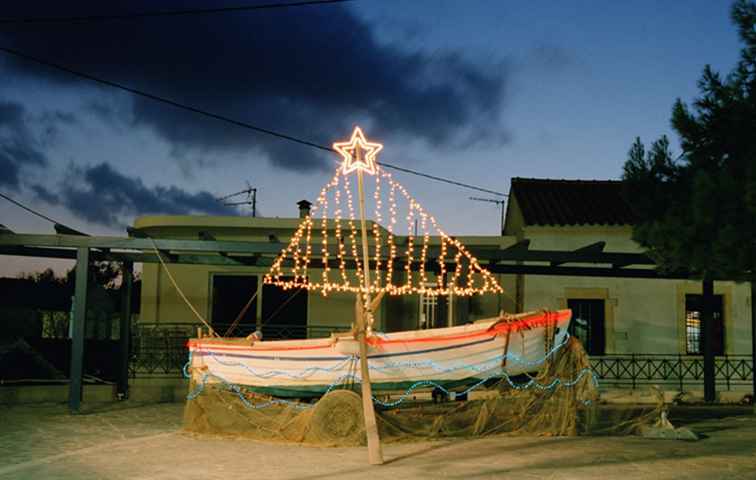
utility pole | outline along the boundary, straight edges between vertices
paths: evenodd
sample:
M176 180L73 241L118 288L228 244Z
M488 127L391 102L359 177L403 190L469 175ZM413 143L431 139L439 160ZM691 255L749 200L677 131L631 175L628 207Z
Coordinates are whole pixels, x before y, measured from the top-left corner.
M500 234L503 235L504 233L505 215L505 211L506 199L495 199L475 197L469 197L470 200L493 203L498 204L500 207L501 212L500 227Z

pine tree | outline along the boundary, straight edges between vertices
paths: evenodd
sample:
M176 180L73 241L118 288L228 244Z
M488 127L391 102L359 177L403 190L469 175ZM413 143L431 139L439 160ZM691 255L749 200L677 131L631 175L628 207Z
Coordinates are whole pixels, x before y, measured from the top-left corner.
M682 154L675 159L666 136L658 139L647 153L638 137L630 149L623 173L625 195L640 217L632 235L659 264L661 270L669 272L685 272L704 281L704 301L703 316L705 389L707 400L714 400L714 363L711 341L711 301L714 279L749 280L753 282L756 269L756 2L744 0L737 0L732 7L731 16L743 45L737 66L724 78L707 65L698 83L700 95L690 107L678 98L672 109L672 126L681 138Z

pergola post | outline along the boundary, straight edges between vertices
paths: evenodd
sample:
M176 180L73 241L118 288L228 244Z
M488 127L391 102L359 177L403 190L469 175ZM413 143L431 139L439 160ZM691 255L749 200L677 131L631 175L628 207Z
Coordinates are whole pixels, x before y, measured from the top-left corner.
M713 280L704 278L702 288L702 300L701 317L703 340L703 353L704 359L703 363L704 383L704 398L706 402L714 402L716 398L714 343L714 327L713 322L714 284Z
M750 283L751 289L751 314L752 354L752 394L753 392L752 400L752 404L754 408L754 413L756 413L756 279L752 279Z
M87 309L87 298L89 267L89 248L80 246L77 250L77 258L75 280L75 293L74 314L71 320L73 322L71 352L71 361L69 391L69 408L71 413L79 413L82 394L83 361L85 325Z
M133 280L133 262L127 261L122 263L121 302L121 308L119 344L120 356L119 369L117 387L117 391L119 399L124 399L128 398L129 390L128 377L129 379L130 342L131 338L131 303Z

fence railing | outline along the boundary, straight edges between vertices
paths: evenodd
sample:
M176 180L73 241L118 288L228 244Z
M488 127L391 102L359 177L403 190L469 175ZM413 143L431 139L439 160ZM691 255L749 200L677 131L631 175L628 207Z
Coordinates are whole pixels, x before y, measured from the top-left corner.
M196 337L198 324L194 323L139 323L132 330L130 369L131 377L142 375L157 375L176 376L181 374L181 370L188 358L187 341L191 338ZM320 338L327 337L333 332L349 330L349 326L309 325L264 325L262 329L264 339ZM236 336L245 336L257 329L256 324L241 324L234 327L232 334ZM217 324L213 326L219 334L224 334L230 325Z
M703 357L690 355L636 354L593 356L589 361L600 382L610 385L636 388L640 386L655 384L676 388L682 391L691 387L702 387L704 375L703 370ZM754 366L750 355L726 355L715 357L715 375L717 388L728 390L738 386L750 386L754 373Z
M616 355L594 356L590 358L591 366L603 385L635 388L655 384L681 390L703 386L703 356L651 354L624 354ZM188 357L186 345L188 339L196 336L197 323L139 323L132 331L132 352L130 369L132 376L147 375L163 375L176 376L181 374L181 370ZM754 370L751 355L728 355L716 357L715 364L716 381L718 389L730 390L734 387L751 385ZM349 326L277 325L267 325L262 328L264 339L324 338L334 332L348 330ZM245 336L257 329L256 324L242 324L236 326L233 332L234 336ZM222 335L228 329L228 325L213 325Z

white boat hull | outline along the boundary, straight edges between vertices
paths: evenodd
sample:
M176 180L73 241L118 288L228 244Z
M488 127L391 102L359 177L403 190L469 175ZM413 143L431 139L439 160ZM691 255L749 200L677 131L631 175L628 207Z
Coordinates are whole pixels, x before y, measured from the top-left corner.
M510 376L538 370L547 357L566 341L571 313L569 309L555 312L539 312L509 317L496 317L457 327L378 334L368 338L368 362L372 387L375 392L401 390L422 384L443 386L451 388L506 374ZM319 339L250 342L244 339L203 338L190 340L191 371L195 381L218 382L247 386L253 390L278 396L293 397L319 396L340 385L359 381L359 345L352 336L333 336L329 338Z

